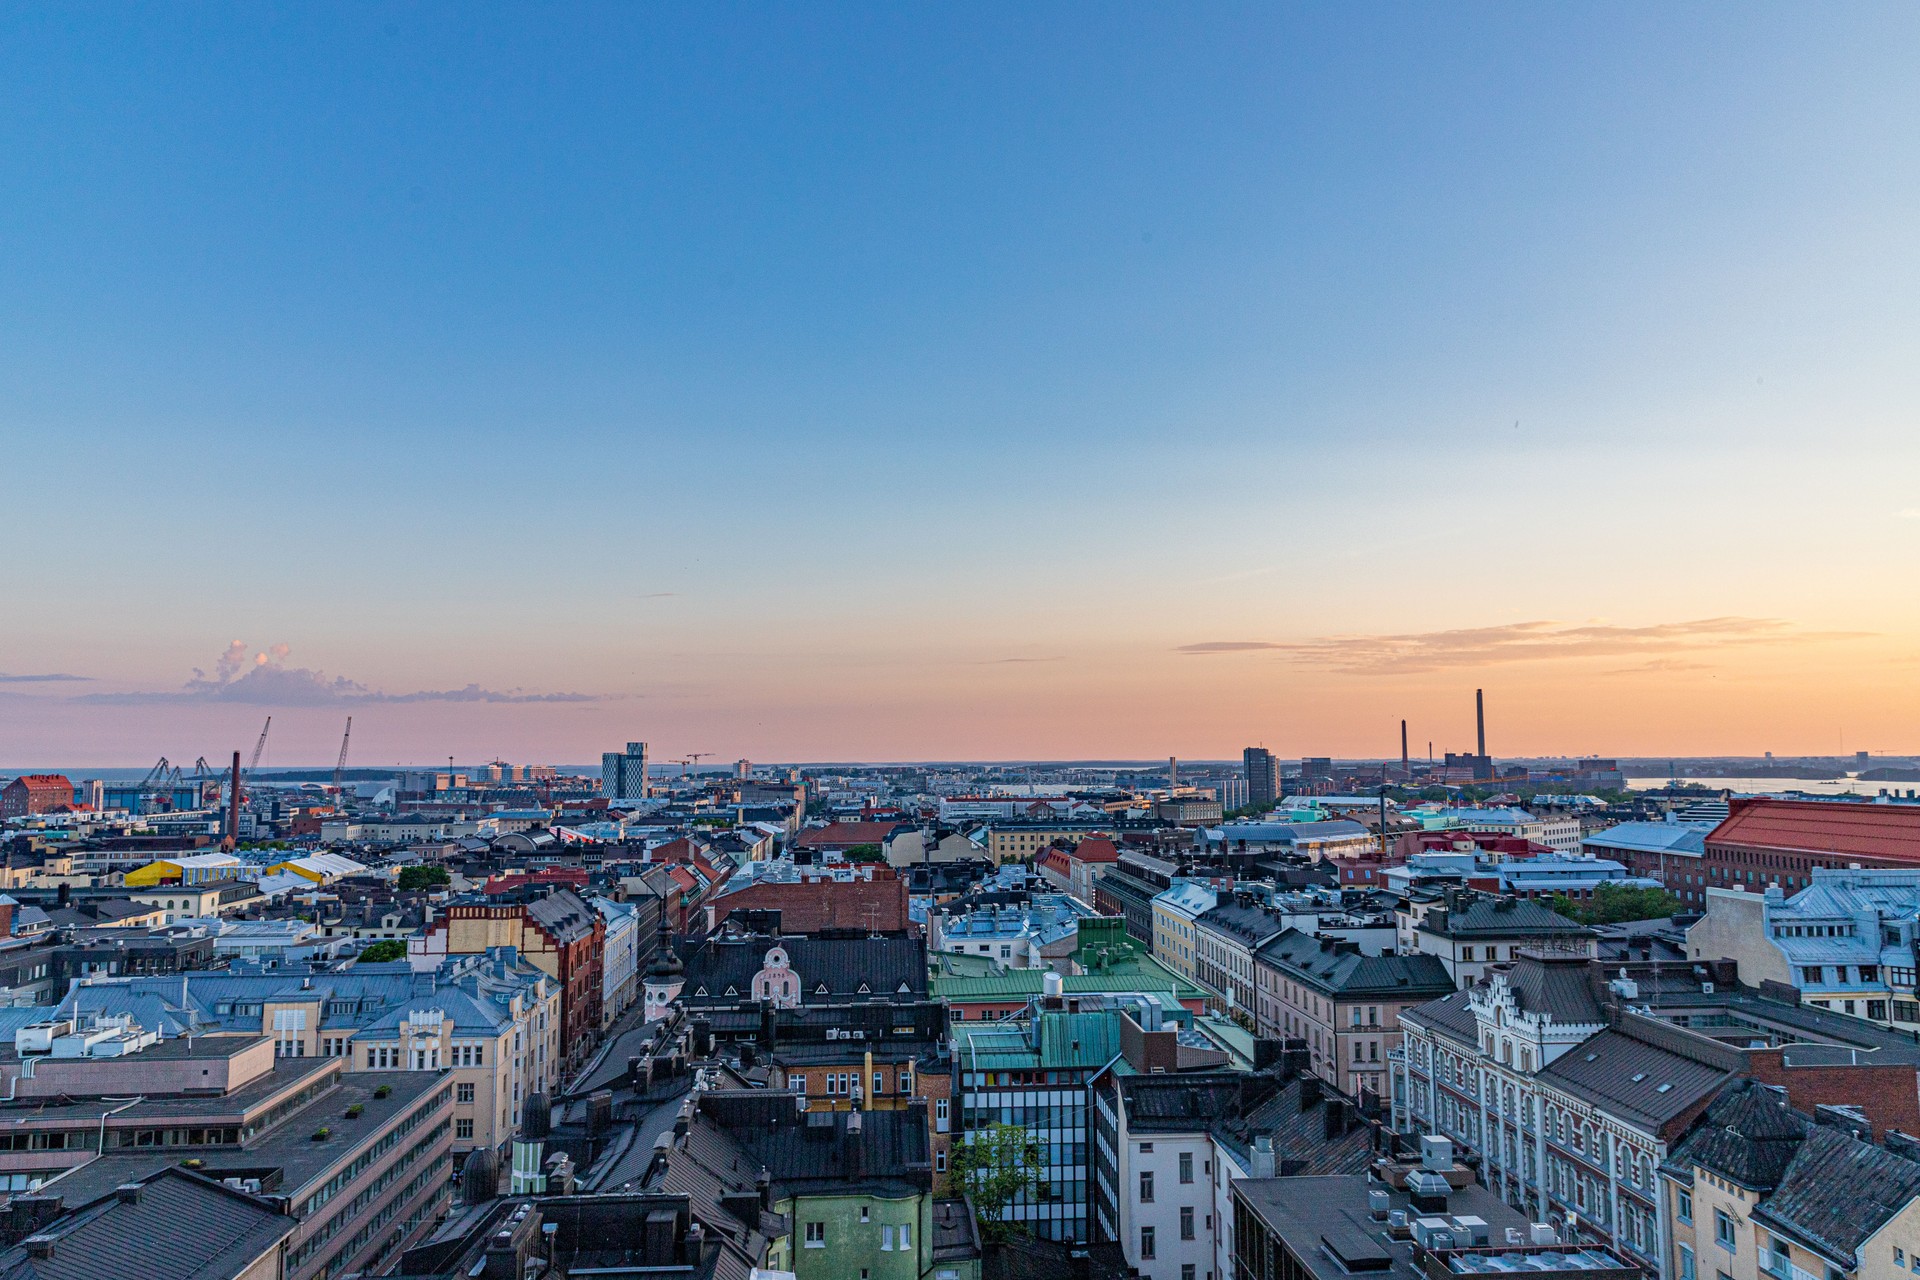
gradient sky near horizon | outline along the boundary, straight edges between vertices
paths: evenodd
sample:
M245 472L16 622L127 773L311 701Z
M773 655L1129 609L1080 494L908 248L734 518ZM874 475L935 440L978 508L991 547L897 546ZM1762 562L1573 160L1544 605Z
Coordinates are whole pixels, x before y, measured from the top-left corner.
M270 764L330 763L350 713L357 761L586 760L622 742L767 760L1227 756L1256 741L1287 754L1391 754L1405 716L1417 751L1469 745L1473 688L1486 687L1496 753L1920 752L1920 10L1910 5L1470 5L56 5L0 11L0 552L0 765L127 765L246 749L271 710Z

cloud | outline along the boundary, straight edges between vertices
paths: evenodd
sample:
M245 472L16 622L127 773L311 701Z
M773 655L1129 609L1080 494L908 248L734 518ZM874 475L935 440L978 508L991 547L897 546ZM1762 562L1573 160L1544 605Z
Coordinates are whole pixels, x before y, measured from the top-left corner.
M1324 637L1297 643L1247 642L1210 642L1180 647L1179 652L1194 654L1273 650L1300 664L1359 674L1405 674L1516 663L1696 652L1763 645L1782 646L1824 640L1860 638L1868 633L1799 631L1783 620L1729 616L1635 627L1600 624L1571 625L1550 621L1528 621L1477 628L1415 633Z
M0 684L70 682L89 682L93 677L64 673L26 674L16 674L0 673Z
M602 701L605 695L578 693L537 693L516 689L501 691L470 684L458 689L386 693L341 676L329 677L321 671L284 665L291 648L281 643L249 656L246 643L234 640L218 658L211 676L197 668L181 689L87 694L73 701L107 705L136 705L214 703L269 707L315 707L436 702L443 703L581 703Z
M1681 672L1711 670L1711 664L1692 661L1679 658L1657 658L1637 665L1613 669L1605 674L1616 675Z
M670 591L648 593L640 595L634 598L642 600L668 598L676 597L679 593Z
M975 665L995 665L1045 663L1050 663L1065 660L1060 656L1047 656L1043 657L1013 657L985 660L981 660Z
M1207 654L1286 649L1292 647L1284 644L1259 641L1207 641L1180 646L1176 651L1185 654Z

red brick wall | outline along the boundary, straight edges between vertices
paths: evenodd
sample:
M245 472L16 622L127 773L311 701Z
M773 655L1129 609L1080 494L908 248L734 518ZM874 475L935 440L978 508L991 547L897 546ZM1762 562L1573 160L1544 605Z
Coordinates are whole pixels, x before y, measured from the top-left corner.
M1873 1125L1876 1139L1889 1127L1920 1134L1920 1080L1913 1066L1897 1064L1865 1066L1785 1066L1782 1050L1763 1050L1749 1054L1754 1078L1764 1083L1785 1088L1792 1106L1811 1115L1817 1105L1851 1105L1859 1108Z

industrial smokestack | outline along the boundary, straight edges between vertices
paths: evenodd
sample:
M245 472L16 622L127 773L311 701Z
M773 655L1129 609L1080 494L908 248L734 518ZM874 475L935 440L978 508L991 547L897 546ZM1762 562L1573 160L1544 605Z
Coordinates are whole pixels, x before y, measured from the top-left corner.
M230 849L237 846L240 824L241 759L239 750L235 750L232 755L229 806L226 845Z
M1169 789L1178 787L1178 770L1177 757L1170 756L1169 761Z
M1407 720L1403 719L1401 723L1402 755L1402 771L1403 779L1411 778Z
M1483 690L1476 689L1477 754L1483 757L1487 754L1486 745Z

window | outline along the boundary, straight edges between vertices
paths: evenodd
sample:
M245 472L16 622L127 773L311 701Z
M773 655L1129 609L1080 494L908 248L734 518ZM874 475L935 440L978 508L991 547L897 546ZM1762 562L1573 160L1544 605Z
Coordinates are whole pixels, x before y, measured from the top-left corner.
M1182 1264L1181 1271L1181 1280L1196 1280L1196 1265L1191 1263Z
M1155 1228L1151 1226L1142 1226L1140 1230L1140 1247L1139 1251L1141 1259L1152 1259L1156 1257L1155 1246Z
M1679 1188L1676 1192L1676 1200L1675 1213L1679 1221L1691 1223L1693 1214L1693 1201L1690 1191Z
M949 1127L949 1099L942 1098L935 1101L935 1119L937 1132L947 1132Z
M1714 1214L1715 1228L1715 1242L1730 1252L1737 1252L1737 1244L1733 1219L1723 1210L1716 1209Z
M898 1227L900 1250L905 1251L912 1249L911 1234L911 1225L903 1224Z
M1179 1181L1183 1184L1191 1184L1194 1180L1193 1155L1187 1152L1179 1154Z
M1190 1206L1180 1208L1180 1239L1185 1240L1195 1240L1195 1210Z
M472 1139L474 1128L472 1119L457 1119L455 1123L455 1139Z
M860 1209L860 1222L865 1223L869 1222L870 1211L868 1206L863 1205Z
M810 1221L805 1224L805 1231L804 1248L825 1248L825 1223L821 1221Z
M1154 1173L1150 1170L1139 1172L1139 1202L1144 1203L1150 1203L1154 1201Z
M948 1155L946 1151L942 1150L935 1153L935 1170L939 1173L943 1173L947 1171Z
M1679 1275L1678 1280L1697 1280L1693 1249L1689 1246L1681 1243L1678 1247L1679 1253Z

